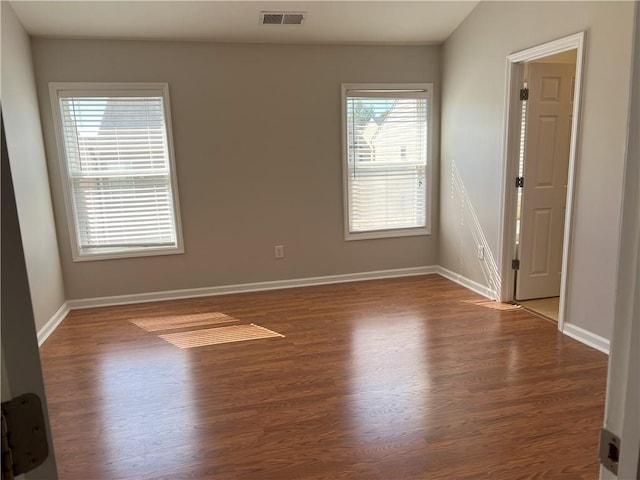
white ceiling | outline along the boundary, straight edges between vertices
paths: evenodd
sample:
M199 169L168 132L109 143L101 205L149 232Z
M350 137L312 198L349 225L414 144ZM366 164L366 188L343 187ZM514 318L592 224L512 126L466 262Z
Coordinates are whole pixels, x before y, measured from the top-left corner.
M299 2L295 1L188 1L184 0L162 1L145 0L135 1L14 1L10 2L27 31L34 36L83 38L111 38L165 40L199 40L223 42L371 44L430 44L443 42L475 7L478 1L328 1ZM304 25L259 25L259 11L283 11L308 12Z

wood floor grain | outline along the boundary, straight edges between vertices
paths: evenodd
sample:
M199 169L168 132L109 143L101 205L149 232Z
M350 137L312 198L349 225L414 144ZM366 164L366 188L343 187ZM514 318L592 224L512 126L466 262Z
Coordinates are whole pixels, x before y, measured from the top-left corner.
M603 415L607 357L559 333L553 324L518 308L497 309L480 296L435 275L73 311L41 348L55 450L61 480L179 479L305 480L502 479L598 479L597 438ZM286 336L181 350L129 322L130 318L222 312L246 324L255 323Z

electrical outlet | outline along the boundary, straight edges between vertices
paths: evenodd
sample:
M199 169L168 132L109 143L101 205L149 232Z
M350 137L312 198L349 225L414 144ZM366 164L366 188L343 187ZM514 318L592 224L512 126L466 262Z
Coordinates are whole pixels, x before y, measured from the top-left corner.
M479 245L477 251L477 258L481 260L483 260L485 256L485 251L484 246Z
M276 246L274 246L274 254L275 258L281 259L279 258L284 258L284 246L280 245Z

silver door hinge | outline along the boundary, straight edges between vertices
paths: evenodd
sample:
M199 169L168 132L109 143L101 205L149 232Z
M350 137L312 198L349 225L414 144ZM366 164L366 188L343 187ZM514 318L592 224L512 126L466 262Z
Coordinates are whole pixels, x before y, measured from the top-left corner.
M31 392L1 403L2 451L2 480L12 480L14 477L30 471L41 465L47 457L49 452L42 405L39 397Z
M529 88L525 88L527 87L520 89L520 99L521 101L525 101L529 99Z
M523 188L524 184L524 177L516 177L515 184L516 188Z
M516 259L512 260L512 269L515 270L519 270L520 266L520 260Z

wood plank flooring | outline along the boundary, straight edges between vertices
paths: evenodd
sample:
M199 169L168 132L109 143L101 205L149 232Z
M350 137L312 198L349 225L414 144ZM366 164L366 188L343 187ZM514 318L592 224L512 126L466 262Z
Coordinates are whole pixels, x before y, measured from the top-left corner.
M41 348L41 352L59 474L62 480L179 479L317 480L324 479L400 480L405 479L598 479L597 436L603 417L607 356L558 333L555 325L516 307L497 305L439 276L433 275L73 311ZM129 322L131 318L191 314L217 311L280 333L286 336L188 349L180 349Z

